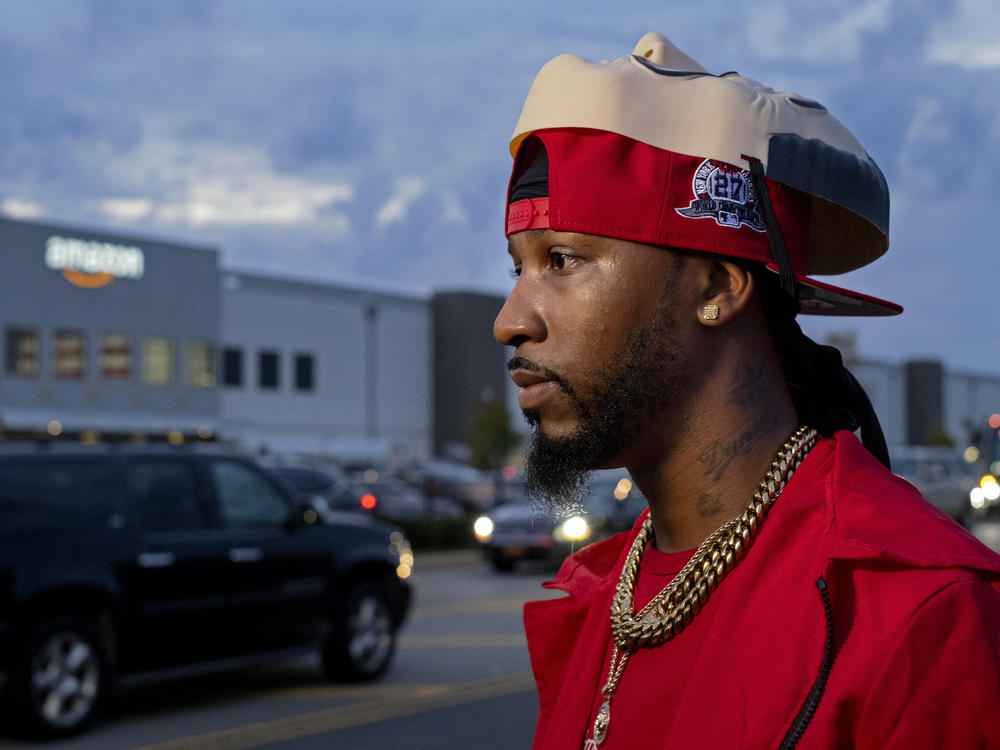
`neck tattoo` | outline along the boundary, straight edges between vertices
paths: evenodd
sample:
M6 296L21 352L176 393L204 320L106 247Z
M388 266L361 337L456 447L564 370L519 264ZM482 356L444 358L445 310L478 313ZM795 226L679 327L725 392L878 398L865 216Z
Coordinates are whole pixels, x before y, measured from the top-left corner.
M627 556L612 600L611 625L614 642L608 676L601 692L604 699L593 726L594 741L600 746L605 740L610 720L611 702L630 656L639 649L656 647L676 637L698 612L714 589L740 558L763 521L770 506L784 488L792 474L815 444L818 435L814 429L802 425L789 438L775 456L758 489L742 514L725 523L704 541L681 571L639 612L634 612L634 594L642 553L652 534L652 521L647 517Z

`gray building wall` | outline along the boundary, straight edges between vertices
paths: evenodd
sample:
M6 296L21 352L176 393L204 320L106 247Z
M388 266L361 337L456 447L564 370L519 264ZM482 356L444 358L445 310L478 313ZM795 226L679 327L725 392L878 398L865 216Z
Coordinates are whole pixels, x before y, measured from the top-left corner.
M934 437L940 437L944 429L944 370L940 361L920 360L905 363L906 383L906 403L908 419L907 442L912 445L928 444Z
M984 434L990 431L988 423L990 415L1000 412L1000 376L949 371L942 363L935 361L918 361L899 364L863 360L853 364L850 368L867 391L881 423L888 445L917 445L923 443L929 430L941 429L959 448L968 446L977 431Z
M434 445L436 454L447 455L465 441L469 426L484 402L496 400L508 403L509 379L505 363L510 355L508 349L496 342L492 334L494 321L504 302L503 296L471 292L442 292L434 295L431 302L434 325L434 361L436 369L434 380ZM513 423L519 421L519 413L511 414Z
M222 280L222 319L219 349L235 348L243 352L243 382L238 386L220 385L223 437L234 438L252 449L286 450L339 453L352 443L419 456L429 455L431 426L431 320L429 303L423 299L238 273L226 273ZM260 388L258 353L267 350L279 354L280 372L278 388ZM298 390L294 378L294 355L312 355L314 362L314 384L311 390Z
M996 451L996 431L988 425L990 416L1000 412L1000 376L956 372L947 374L945 379L944 396L945 430L960 444L971 441L977 432L983 439L989 434L990 440L983 440L983 448L992 447L991 458Z
M903 445L907 443L907 414L904 396L906 379L904 369L900 365L869 360L858 360L848 366L850 370L865 389L879 419L888 445Z
M190 342L215 342L218 326L218 268L216 251L80 229L0 219L0 333L3 337L5 362L0 371L0 418L8 431L43 431L52 419L61 422L65 430L93 430L113 433L182 431L195 432L201 425L215 426L219 402L211 382L186 383L185 353ZM84 333L85 366L82 377L66 379L55 376L55 334L60 328ZM7 342L11 327L38 331L39 371L28 376L11 371ZM123 380L104 378L100 366L101 337L106 334L126 334L131 346L131 373ZM149 336L167 338L173 346L171 382L157 385L144 382L143 345ZM109 252L141 259L104 286L83 289L66 279L75 272L95 270ZM75 247L75 255L60 252L68 273L48 266L45 259L60 260L48 252L54 244ZM100 280L87 272L81 279L90 284Z

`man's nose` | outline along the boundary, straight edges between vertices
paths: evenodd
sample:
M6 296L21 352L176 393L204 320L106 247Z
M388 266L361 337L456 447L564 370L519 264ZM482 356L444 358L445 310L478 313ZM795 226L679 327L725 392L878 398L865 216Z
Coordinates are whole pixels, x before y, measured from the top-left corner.
M546 328L541 310L526 284L519 280L505 302L495 321L493 331L495 339L502 344L516 347L528 341L542 341L546 335Z

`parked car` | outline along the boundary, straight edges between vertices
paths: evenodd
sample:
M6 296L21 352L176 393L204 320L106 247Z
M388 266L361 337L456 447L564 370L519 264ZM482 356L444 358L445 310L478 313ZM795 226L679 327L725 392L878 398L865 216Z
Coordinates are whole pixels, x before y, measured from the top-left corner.
M510 571L519 560L540 559L561 561L565 556L587 544L604 539L615 533L629 529L646 506L646 500L623 471L608 470L596 472L587 492L578 505L555 517L540 504L528 498L517 484L509 484L502 488L502 501L488 513L481 516L475 521L474 532L485 556L497 571Z
M3 704L20 733L52 737L77 733L91 721L111 683L122 678L169 668L257 662L303 647L319 650L326 675L340 681L378 678L390 664L398 629L409 609L411 550L400 529L359 514L344 513L329 523L317 523L317 513L253 463L233 456L177 451L29 447L0 453L0 671L7 677Z
M330 467L320 468L301 466L274 466L266 468L271 474L289 485L296 491L304 496L324 521L329 520L331 514L339 510L361 512L373 509L362 504L363 494L357 492L346 475L341 471Z
M964 523L968 520L970 490L978 485L979 477L974 467L964 460L962 452L955 448L930 446L894 446L890 451L892 470L916 486L929 502L954 518Z
M494 501L496 494L496 489L490 475L473 467L441 459L431 459L412 463L401 470L401 477L411 486L417 489L425 496L450 500L452 505L458 508L460 514L466 512L480 512Z
M462 507L453 499L419 491L403 480L393 475L366 472L354 477L351 482L351 490L361 497L362 505L369 508L378 516L386 518L403 520L421 518L452 518L461 517L464 513Z

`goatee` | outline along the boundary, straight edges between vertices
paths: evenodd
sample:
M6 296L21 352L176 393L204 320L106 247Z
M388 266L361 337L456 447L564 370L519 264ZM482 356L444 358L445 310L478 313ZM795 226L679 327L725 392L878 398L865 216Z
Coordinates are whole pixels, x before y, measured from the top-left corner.
M653 319L633 335L595 378L591 395L583 398L559 375L520 357L511 360L511 366L543 372L558 384L571 403L580 422L570 435L558 438L547 437L540 427L540 413L536 410L524 410L525 419L535 428L526 453L526 488L530 496L545 503L551 512L558 514L579 508L587 491L592 471L608 464L653 421L663 416L669 406L678 404L676 396L683 382L677 356L679 348L673 330L671 310L665 303Z

